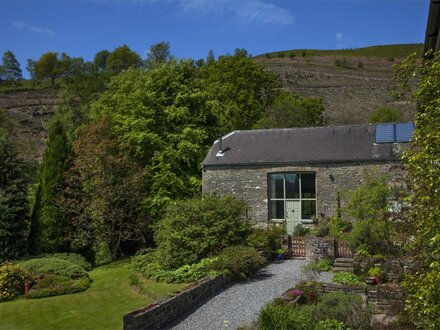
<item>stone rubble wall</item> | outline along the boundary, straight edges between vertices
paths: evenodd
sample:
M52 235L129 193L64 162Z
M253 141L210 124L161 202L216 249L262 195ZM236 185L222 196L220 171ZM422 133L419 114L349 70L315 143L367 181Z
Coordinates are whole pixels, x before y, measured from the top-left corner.
M390 186L405 186L406 174L400 161L389 162L339 163L330 163L308 164L289 166L235 166L208 167L203 170L202 188L204 194L232 195L247 202L249 206L249 214L251 223L260 227L266 227L268 223L268 174L280 172L311 172L316 173L317 215L321 217L331 217L337 215L338 203L338 194L358 186L364 179L366 172L388 175Z
M334 261L336 255L335 246L335 240L332 238L325 238L319 237L309 236L306 238L305 245L306 255L305 257L307 262L317 262L323 259L328 259Z
M123 321L125 330L152 329L159 329L163 328L175 320L185 315L191 310L205 301L212 296L216 294L224 287L229 284L230 280L222 276L204 278L174 296L157 301L147 306L134 311L124 316Z
M374 314L384 314L403 307L404 303L404 293L398 286L392 285L371 285L366 287L364 286L353 286L338 284L321 283L320 289L321 293L336 292L340 292L358 294L364 298L366 302L372 305Z

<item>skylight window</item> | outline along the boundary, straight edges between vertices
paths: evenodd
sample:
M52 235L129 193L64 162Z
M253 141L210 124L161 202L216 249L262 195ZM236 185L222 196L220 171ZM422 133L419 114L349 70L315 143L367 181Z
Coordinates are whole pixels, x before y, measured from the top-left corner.
M414 128L414 122L406 122L408 123L386 124L376 124L376 143L383 143L410 142Z

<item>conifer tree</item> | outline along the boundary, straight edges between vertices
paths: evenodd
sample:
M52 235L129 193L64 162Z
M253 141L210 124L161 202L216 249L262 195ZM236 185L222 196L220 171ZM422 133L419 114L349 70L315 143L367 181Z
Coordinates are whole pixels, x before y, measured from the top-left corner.
M28 182L24 168L24 163L18 157L15 149L8 135L9 134L0 134L0 262L22 256L26 251L29 222L28 215L27 186Z
M63 251L68 249L68 227L67 220L60 207L56 202L63 189L63 174L69 168L71 149L63 124L58 118L51 125L49 131L49 137L46 150L43 156L43 161L40 170L40 193L37 197L35 205L40 207L34 210L31 236L33 244L37 250L32 252L44 252Z

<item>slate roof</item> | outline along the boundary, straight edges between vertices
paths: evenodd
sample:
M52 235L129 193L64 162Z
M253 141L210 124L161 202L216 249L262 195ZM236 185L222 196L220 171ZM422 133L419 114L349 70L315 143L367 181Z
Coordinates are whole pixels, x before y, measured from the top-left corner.
M376 125L350 125L348 126L333 126L305 128L277 129L240 131L234 131L222 137L224 154L219 153L219 140L216 140L202 163L203 167L218 166L250 166L255 165L336 162L387 161L399 160L402 150L407 147L408 143L389 143L375 144Z

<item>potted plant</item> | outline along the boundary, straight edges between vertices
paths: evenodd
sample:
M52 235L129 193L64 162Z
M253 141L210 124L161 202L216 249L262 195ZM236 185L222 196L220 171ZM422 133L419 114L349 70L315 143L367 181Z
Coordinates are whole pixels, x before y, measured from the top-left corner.
M285 258L285 250L283 249L277 249L276 252L276 259L281 261L282 260L286 259Z
M368 276L370 276L366 279L374 279L374 283L377 284L379 284L383 282L384 278L384 273L382 269L378 267L373 267L368 270Z

